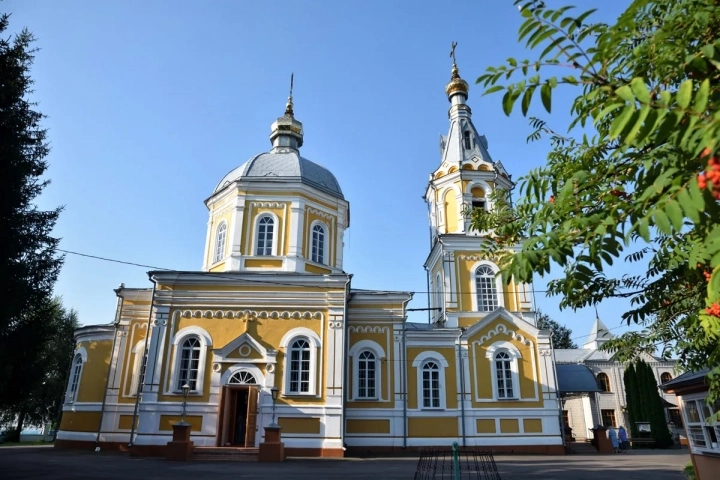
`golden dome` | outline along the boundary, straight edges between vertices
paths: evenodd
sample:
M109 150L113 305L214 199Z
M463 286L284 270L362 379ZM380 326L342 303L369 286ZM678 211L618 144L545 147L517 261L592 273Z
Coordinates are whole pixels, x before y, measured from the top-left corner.
M446 94L450 97L457 92L462 92L467 98L469 90L469 86L467 82L460 77L459 72L457 65L453 62L452 72L452 76L450 81L445 88Z

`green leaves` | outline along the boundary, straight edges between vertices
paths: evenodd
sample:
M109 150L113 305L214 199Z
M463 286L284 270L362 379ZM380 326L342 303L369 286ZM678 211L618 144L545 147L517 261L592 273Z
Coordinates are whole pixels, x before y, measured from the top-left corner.
M682 109L686 109L690 103L692 92L692 80L688 79L682 83L677 93L676 98L677 105Z
M549 113L551 113L551 106L552 88L550 83L545 83L541 88L541 97L542 103L545 109Z

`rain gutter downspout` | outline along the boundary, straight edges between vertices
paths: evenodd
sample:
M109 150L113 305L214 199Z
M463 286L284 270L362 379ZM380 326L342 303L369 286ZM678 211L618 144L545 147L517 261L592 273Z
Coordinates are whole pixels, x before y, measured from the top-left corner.
M462 332L458 339L457 350L458 361L458 365L460 376L460 395L461 417L461 422L462 446L466 448L466 442L465 407L464 403L465 399L465 389L464 366L462 356L462 344L461 346Z
M345 379L343 383L345 384L349 378L349 364L348 360L349 352L349 333L348 310L347 306L349 301L351 287L350 286L353 275L351 274L347 274L347 280L345 284L345 294L343 310L344 335L343 356L343 370ZM345 442L347 420L346 416L347 402L347 396L346 389L343 389L342 416L341 441L343 451L347 450Z
M401 358L401 378L403 405L403 443L402 448L407 449L408 428L407 401L407 372L406 349L407 314L406 311L407 304L412 300L412 293L410 298L403 302L403 324L402 335Z
M134 444L134 438L136 431L136 424L138 413L140 399L145 381L145 372L142 366L146 365L148 353L148 344L150 336L150 329L153 312L154 300L157 284L150 273L149 275L149 279L153 284L149 313L148 317L147 330L141 367L142 368L140 377L138 380L138 386L136 394L136 399L133 413L129 444L128 447L132 447Z
M100 413L95 443L96 443L96 451L99 451L99 443L106 403L108 390L113 363L113 358L115 351L118 330L120 325L120 321L122 314L122 310L124 303L124 299L120 294L125 284L121 284L119 288L114 290L118 299L117 304L116 315L114 323L113 339L110 358L107 371L106 381Z
M556 368L556 360L554 344L552 336L552 329L551 331L550 341L552 356L553 363L554 381L554 385L556 392L556 398L558 406L558 421L559 419L561 438L563 447L567 446L566 445L565 431L563 423L562 406L562 401L560 397L557 369Z

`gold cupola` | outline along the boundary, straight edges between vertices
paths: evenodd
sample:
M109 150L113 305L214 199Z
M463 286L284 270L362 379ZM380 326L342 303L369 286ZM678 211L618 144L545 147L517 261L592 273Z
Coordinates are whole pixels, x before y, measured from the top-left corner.
M465 98L466 101L468 97L469 87L467 82L460 77L458 68L456 62L455 53L455 49L458 43L453 41L450 55L453 60L451 80L446 86L445 90L449 100L452 102L452 97L457 94L462 94Z

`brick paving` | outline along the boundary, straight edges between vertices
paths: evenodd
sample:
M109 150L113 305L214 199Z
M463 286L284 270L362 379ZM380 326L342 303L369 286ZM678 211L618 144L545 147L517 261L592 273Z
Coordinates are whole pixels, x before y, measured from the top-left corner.
M44 447L0 447L0 479L106 480L149 479L157 480L208 479L273 479L322 480L331 479L356 480L372 478L378 480L412 480L417 461L413 458L349 459L291 459L281 464L265 464L246 462L200 462L184 463L168 462L160 459L132 458L125 454L81 451L62 451ZM654 451L650 450L620 455L585 455L543 456L535 455L497 456L496 461L503 480L537 479L580 480L618 479L627 480L685 480L682 469L690 461L686 450Z

